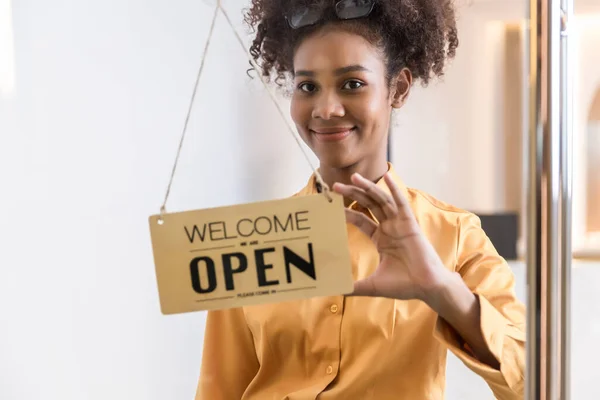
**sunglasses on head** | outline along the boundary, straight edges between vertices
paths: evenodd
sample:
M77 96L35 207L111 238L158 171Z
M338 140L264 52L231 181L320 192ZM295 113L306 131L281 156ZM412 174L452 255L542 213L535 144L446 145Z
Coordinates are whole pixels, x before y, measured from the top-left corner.
M349 20L367 17L372 11L376 0L340 0L335 3L335 13L338 18L342 20ZM297 29L315 24L322 19L326 11L326 7L317 7L304 7L298 8L289 13L286 17L287 22L292 29Z

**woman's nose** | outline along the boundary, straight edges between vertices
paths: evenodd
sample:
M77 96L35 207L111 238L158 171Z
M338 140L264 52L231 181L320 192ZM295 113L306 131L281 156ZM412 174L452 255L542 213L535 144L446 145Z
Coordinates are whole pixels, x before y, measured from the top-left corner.
M332 94L323 93L317 100L313 109L312 117L316 119L322 119L327 120L331 119L335 117L343 117L345 114L345 109L338 96L332 93Z

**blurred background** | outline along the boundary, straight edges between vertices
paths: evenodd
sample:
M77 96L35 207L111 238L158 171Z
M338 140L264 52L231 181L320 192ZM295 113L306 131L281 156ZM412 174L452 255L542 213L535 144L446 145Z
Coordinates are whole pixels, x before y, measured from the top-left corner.
M165 317L160 314L147 217L158 212L164 195L212 15L214 0L144 1L0 0L0 400L190 399L194 396L201 360L205 312ZM406 183L481 216L485 228L518 277L518 294L525 302L524 227L527 96L527 0L458 0L460 48L444 78L426 88L415 87L408 103L394 118L391 158ZM223 17L219 17L167 210L176 211L287 197L303 186L312 172L259 81L247 78L248 61ZM598 360L600 356L600 124L600 0L575 0L575 17L571 24L574 107L573 271L572 292L572 399L600 399ZM484 382L451 357L447 368L448 400L494 399ZM223 0L242 35L247 33L240 14L248 0Z

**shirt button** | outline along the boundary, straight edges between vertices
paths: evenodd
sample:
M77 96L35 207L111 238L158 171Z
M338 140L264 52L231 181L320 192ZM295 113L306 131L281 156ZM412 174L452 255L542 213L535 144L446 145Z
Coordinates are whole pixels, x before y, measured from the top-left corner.
M327 367L326 372L328 375L333 373L333 368L331 365Z
M334 304L332 305L331 305L330 309L331 313L335 314L336 313L337 313L339 309L338 305Z

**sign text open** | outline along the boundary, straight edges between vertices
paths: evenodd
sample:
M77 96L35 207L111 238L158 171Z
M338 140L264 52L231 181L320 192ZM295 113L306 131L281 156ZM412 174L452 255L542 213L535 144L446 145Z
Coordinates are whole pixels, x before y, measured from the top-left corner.
M161 307L163 314L170 314L284 301L319 296L346 294L352 291L352 278L342 197L333 194L334 201L330 203L324 195L311 195L280 200L169 214L163 217L163 224L158 224L158 216L149 217Z

